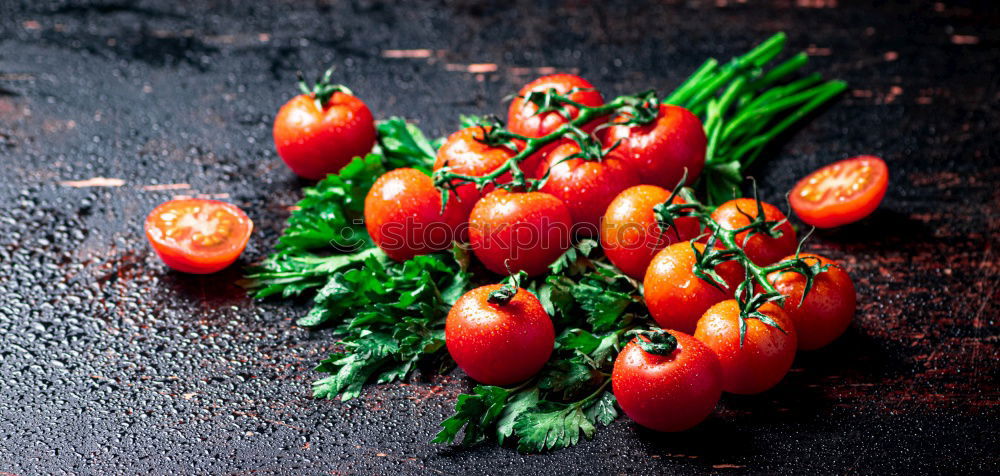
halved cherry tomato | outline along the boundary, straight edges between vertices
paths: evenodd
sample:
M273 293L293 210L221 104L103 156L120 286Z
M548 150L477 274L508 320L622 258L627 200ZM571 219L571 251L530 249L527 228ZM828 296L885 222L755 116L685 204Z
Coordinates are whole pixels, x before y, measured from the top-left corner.
M817 170L799 181L792 190L790 197L791 206L798 217L808 224L821 228L830 228L858 221L872 213L878 206L886 193L888 185L888 168L882 159L872 156L860 156L833 163Z
M253 223L243 211L234 205L220 201L197 199L170 200L156 207L147 217L144 228L147 237L154 249L167 266L178 271L197 274L214 273L227 267L235 261L245 248L253 228Z

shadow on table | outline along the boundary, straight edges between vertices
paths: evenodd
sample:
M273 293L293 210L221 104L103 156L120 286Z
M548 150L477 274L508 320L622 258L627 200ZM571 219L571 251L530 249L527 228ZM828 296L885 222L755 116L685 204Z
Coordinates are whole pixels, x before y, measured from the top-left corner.
M934 240L933 230L929 224L897 211L889 209L878 209L873 214L858 222L830 229L817 229L814 236L828 242L841 244L846 246L863 245L868 249L877 250L881 248L898 246L900 242L926 242ZM806 232L809 228L805 228L802 233Z

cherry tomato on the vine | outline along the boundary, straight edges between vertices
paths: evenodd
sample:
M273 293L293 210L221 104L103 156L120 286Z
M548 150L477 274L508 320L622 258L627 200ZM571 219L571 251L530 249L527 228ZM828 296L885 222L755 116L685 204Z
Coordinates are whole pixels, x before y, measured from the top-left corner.
M439 148L433 169L438 170L447 165L453 173L478 177L485 176L504 164L517 154L517 150L504 146L491 146L483 142L486 133L490 130L488 126L470 126L451 134ZM468 183L458 186L457 191L459 198L467 208L471 209L477 200L494 189L492 184L488 185L480 192L473 183ZM539 159L534 154L518 165L530 176L538 165ZM497 179L499 183L510 182L511 173L505 173ZM523 147L518 142L517 147Z
M431 178L418 170L409 168L400 168L388 172L377 179L365 198L364 217L366 228L374 243L395 261L404 261L418 255L450 248L453 240L461 238L468 210L455 199L448 200L446 210L441 214L441 194L434 186Z
M168 201L158 206L147 216L144 227L146 236L159 256L169 268L184 272L198 274L214 273L227 267L235 261L245 248L253 229L253 223L242 210L231 204L213 200L184 199Z
M775 263L785 256L794 253L797 247L797 241L795 231L784 215L777 207L765 202L761 202L766 221L773 222L785 220L777 229L781 232L779 237L773 238L762 232L755 232L747 238L750 231L745 231L736 235L735 242L745 253L752 262L759 266L765 266ZM711 218L724 228L730 230L735 230L750 224L753 218L757 218L757 205L755 199L745 198L740 198L725 202L712 212Z
M570 120L576 118L579 113L579 109L570 105L559 105L560 110L556 110L538 113L539 106L525 99L533 92L543 92L553 89L560 94L565 95L572 90L577 89L572 94L568 94L568 98L578 103L592 107L600 106L604 104L603 98L590 82L578 76L567 74L556 74L541 77L529 83L522 88L509 106L507 127L510 131L523 136L535 138L548 135ZM597 125L593 124L591 128Z
M601 224L601 242L608 259L624 273L636 279L643 279L649 264L657 252L671 244L695 239L701 231L698 219L693 217L685 217L674 220L675 226L662 231L652 207L668 201L670 195L670 191L654 185L638 185L626 189L613 199L607 208ZM681 197L675 196L672 203L685 203Z
M677 341L676 348L666 356L645 352L636 340L646 338L640 336L628 343L616 358L612 373L613 392L619 405L627 416L642 426L658 431L673 432L685 430L699 424L714 410L721 395L722 376L719 361L711 350L692 336L674 330L668 331Z
M814 277L812 285L803 303L802 296L807 280L800 273L776 271L769 274L767 278L786 299L782 308L794 323L798 336L798 348L806 350L818 349L830 343L845 332L852 320L856 309L856 292L850 276L835 262L819 255L802 253L798 256L809 264L829 265L828 269ZM795 258L794 254L783 259L787 260Z
M672 189L676 187L687 170L686 184L693 184L704 168L707 140L701 121L687 109L673 105L661 104L657 118L651 124L630 126L626 125L617 125L602 131L605 146L609 147L616 143L620 144L612 152L632 165L639 174L642 182ZM619 123L627 120L629 116L618 116L612 120Z
M737 286L744 278L744 270L736 261L727 261L716 265L715 271L729 287L718 287L696 276L693 270L696 260L691 242L679 242L671 245L658 252L651 262L644 278L644 298L651 315L661 327L693 334L699 319L707 309L719 302L733 297ZM704 251L706 245L699 243L692 243L700 251Z
M291 99L279 110L273 126L273 135L278 154L293 172L305 178L317 180L323 178L328 174L337 172L355 157L362 156L370 152L376 141L376 130L372 113L361 100L346 92L336 90L324 103L313 94L301 94Z
M791 206L797 216L808 224L821 228L829 228L855 222L869 215L878 207L888 188L888 168L881 158L870 156L860 156L839 161L816 170L798 182L792 190L790 197Z
M740 310L736 299L731 299L719 303L709 308L698 322L694 336L715 352L721 364L723 377L722 386L724 391L739 394L753 394L762 392L776 385L787 373L793 362L797 345L796 330L790 318L774 303L765 303L758 311L771 318L781 329L775 328L755 318L746 319L746 332L741 346L740 337Z
M581 152L580 145L573 141L562 142L552 151L538 169L537 176L543 178L547 172L549 177L540 191L551 194L562 200L569 209L579 233L590 237L598 233L601 218L611 201L623 190L640 182L631 166L612 156L592 160L581 158L566 159Z
M509 385L528 379L540 370L548 360L554 348L554 328L550 318L537 298L530 292L520 288L498 300L490 295L501 290L502 284L483 286L469 291L456 302L448 314L445 326L445 338L448 351L457 364L470 377L478 382L489 385Z
M476 203L469 217L470 244L477 258L490 270L499 274L508 274L507 262L511 272L524 271L532 276L541 274L571 246L572 218L568 209L562 201L550 194L539 192L511 192L504 189L497 189L484 197Z

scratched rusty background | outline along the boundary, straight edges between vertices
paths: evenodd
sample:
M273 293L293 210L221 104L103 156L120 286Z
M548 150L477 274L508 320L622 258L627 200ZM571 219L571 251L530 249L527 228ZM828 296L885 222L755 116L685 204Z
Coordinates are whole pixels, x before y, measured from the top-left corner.
M177 0L169 2L0 0L0 455L0 474L119 473L359 473L540 474L732 471L818 473L991 472L1000 471L997 250L1000 227L1000 116L1000 12L988 2L895 2L875 8L862 1L828 0L644 2L529 1L481 7L470 2L268 1ZM277 108L293 93L296 68L315 75L329 64L380 116L405 115L436 136L453 130L459 113L503 112L500 99L540 73L574 71L594 81L607 95L674 86L708 56L729 58L780 29L790 33L790 48L812 54L811 70L850 81L849 93L778 148L755 173L766 199L777 201L796 179L817 166L857 153L885 156L892 172L891 190L878 214L858 225L818 234L811 248L845 261L856 281L861 304L854 326L834 346L799 356L791 373L778 388L757 397L725 397L716 416L690 433L658 436L620 419L589 442L549 455L524 455L491 444L469 449L427 445L458 393L471 387L461 374L421 376L411 384L372 386L355 402L315 401L308 397L313 365L331 349L329 334L294 327L306 303L252 302L238 286L239 267L206 278L168 272L150 251L141 233L141 220L155 204L178 194L221 197L243 206L259 227L240 265L267 254L305 184L285 169L271 148L270 123Z

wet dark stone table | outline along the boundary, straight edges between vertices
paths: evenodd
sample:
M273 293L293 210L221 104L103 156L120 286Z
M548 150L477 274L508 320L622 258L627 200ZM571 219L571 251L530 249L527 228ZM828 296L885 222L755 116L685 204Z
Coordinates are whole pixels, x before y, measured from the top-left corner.
M0 474L103 473L420 473L493 474L760 472L830 473L993 472L1000 470L997 234L1000 230L1000 167L996 139L1000 133L1000 12L992 4L897 2L879 7L848 0L653 2L518 2L504 6L478 6L468 1L400 5L364 1L170 2L0 0L0 459ZM844 261L855 279L861 303L853 326L842 339L822 351L800 354L790 375L776 389L755 397L724 397L717 415L693 431L676 435L654 435L621 418L590 441L549 455L523 455L491 444L465 450L427 444L467 383L461 375L424 376L408 384L373 386L351 403L310 399L311 367L331 349L330 335L293 326L306 303L253 302L236 285L239 266L207 278L168 272L152 253L141 234L141 220L154 205L175 195L221 196L245 208L259 227L240 264L260 259L270 250L305 182L292 177L273 152L269 126L277 107L293 93L296 69L314 74L329 65L382 117L405 115L437 137L456 127L458 113L502 112L500 98L547 70L580 72L609 95L675 85L709 55L727 59L781 29L790 33L790 47L811 53L810 70L847 80L853 89L775 150L754 171L766 199L777 201L796 179L817 166L851 155L871 152L885 157L892 172L891 188L880 211L860 224L817 235L811 248Z

